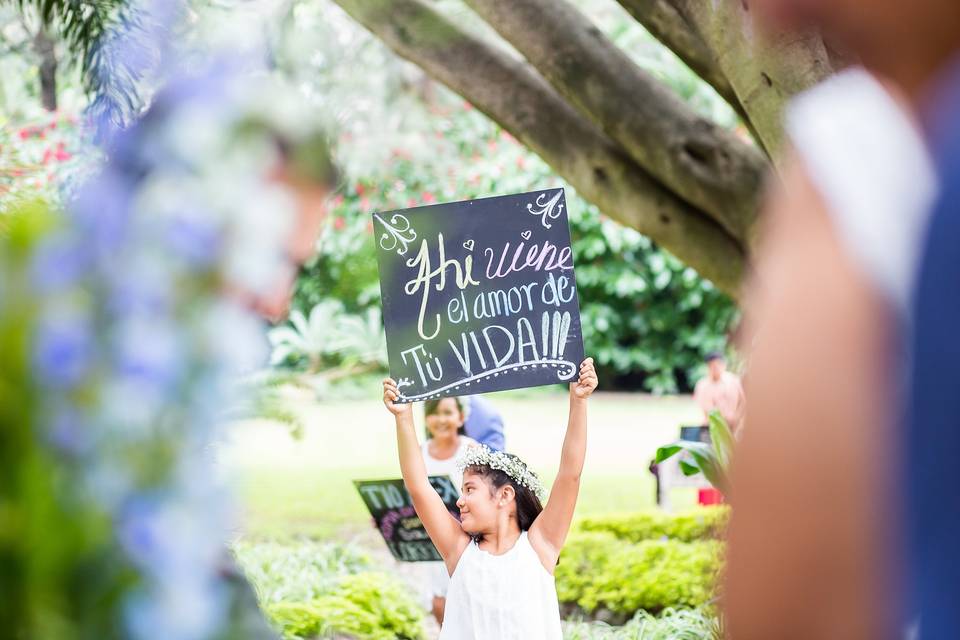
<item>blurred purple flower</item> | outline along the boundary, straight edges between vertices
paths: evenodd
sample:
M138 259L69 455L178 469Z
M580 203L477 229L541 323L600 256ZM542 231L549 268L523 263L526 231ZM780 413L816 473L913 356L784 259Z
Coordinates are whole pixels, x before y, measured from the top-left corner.
M174 303L175 294L169 273L163 273L159 264L152 267L141 265L134 267L127 264L124 270L111 273L108 300L108 311L111 317L120 318L136 315L151 317L161 317L169 314Z
M44 239L37 249L32 259L32 284L42 293L49 293L75 284L90 266L92 257L81 242L64 234L56 234Z
M177 382L183 360L176 332L172 324L161 320L137 317L127 320L119 329L117 337L117 369L120 375L134 383L134 388L140 388L143 393L153 396L167 394Z
M209 216L194 215L190 216L178 216L167 227L167 240L171 249L186 260L191 265L198 268L203 268L211 265L218 256L221 239L221 230L209 220Z
M78 193L70 208L72 215L98 258L107 259L114 257L123 245L128 236L133 188L130 179L113 169L108 167L99 175L83 186Z
M41 321L37 335L34 356L34 367L41 382L51 387L63 389L73 387L80 383L89 370L92 363L94 348L92 332L88 320L73 314L50 316Z
M86 430L86 426L75 408L61 408L53 413L48 423L47 440L54 448L70 456L81 456L89 450L90 444L89 434Z
M163 546L163 540L161 523L162 511L161 501L158 496L143 493L134 495L122 506L118 516L117 537L126 554L139 566L149 566Z

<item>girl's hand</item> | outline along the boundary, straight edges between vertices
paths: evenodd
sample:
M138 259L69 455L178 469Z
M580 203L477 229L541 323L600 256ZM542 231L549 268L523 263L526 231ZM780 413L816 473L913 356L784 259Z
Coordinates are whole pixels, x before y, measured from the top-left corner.
M594 366L592 358L588 357L581 363L578 382L570 384L570 392L572 396L577 399L584 400L588 398L598 386L598 378Z
M396 416L400 416L404 414L409 414L412 410L411 403L398 404L394 402L400 398L399 391L395 381L390 378L383 379L383 401L388 410Z

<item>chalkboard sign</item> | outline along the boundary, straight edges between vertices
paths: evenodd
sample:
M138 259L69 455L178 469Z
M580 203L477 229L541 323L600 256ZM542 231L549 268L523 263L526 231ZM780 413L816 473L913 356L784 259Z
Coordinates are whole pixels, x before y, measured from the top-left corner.
M584 354L572 250L563 188L420 207L373 215L391 377L397 380L402 403L448 396L472 394L575 380Z
M397 560L410 562L442 560L415 511L411 498L406 490L402 478L382 480L354 481L356 487L366 505L392 554ZM448 476L430 476L429 481L441 497L450 512L459 520L459 509L456 505L459 493Z

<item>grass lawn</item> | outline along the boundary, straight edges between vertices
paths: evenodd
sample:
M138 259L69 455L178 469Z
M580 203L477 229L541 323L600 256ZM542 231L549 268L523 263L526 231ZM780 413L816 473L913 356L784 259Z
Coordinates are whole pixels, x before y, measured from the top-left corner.
M241 535L248 539L277 539L304 537L355 541L375 548L379 542L364 506L350 482L355 479L399 477L393 421L375 396L365 400L316 402L310 398L291 394L288 405L302 417L305 429L301 440L292 439L286 427L261 420L237 423L217 452L221 467L235 489L241 516ZM647 508L654 505L654 480L646 468L657 447L677 438L679 424L697 424L701 415L689 397L655 397L644 394L598 394L591 400L589 445L578 515L590 515ZM567 394L551 388L493 394L489 397L504 416L508 449L530 463L549 482L557 467L567 412Z

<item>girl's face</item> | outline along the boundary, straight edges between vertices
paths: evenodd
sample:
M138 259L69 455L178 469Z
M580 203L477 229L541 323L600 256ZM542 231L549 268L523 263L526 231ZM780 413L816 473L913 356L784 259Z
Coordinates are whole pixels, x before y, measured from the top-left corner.
M426 416L426 425L431 437L440 441L455 439L458 435L457 431L463 424L463 416L455 399L451 398L443 398L438 404L434 413Z
M468 470L463 475L462 493L457 503L461 516L461 525L464 531L471 533L480 533L494 529L501 510L510 508L512 501L512 487L506 485L498 490L492 490L492 486L486 478Z

